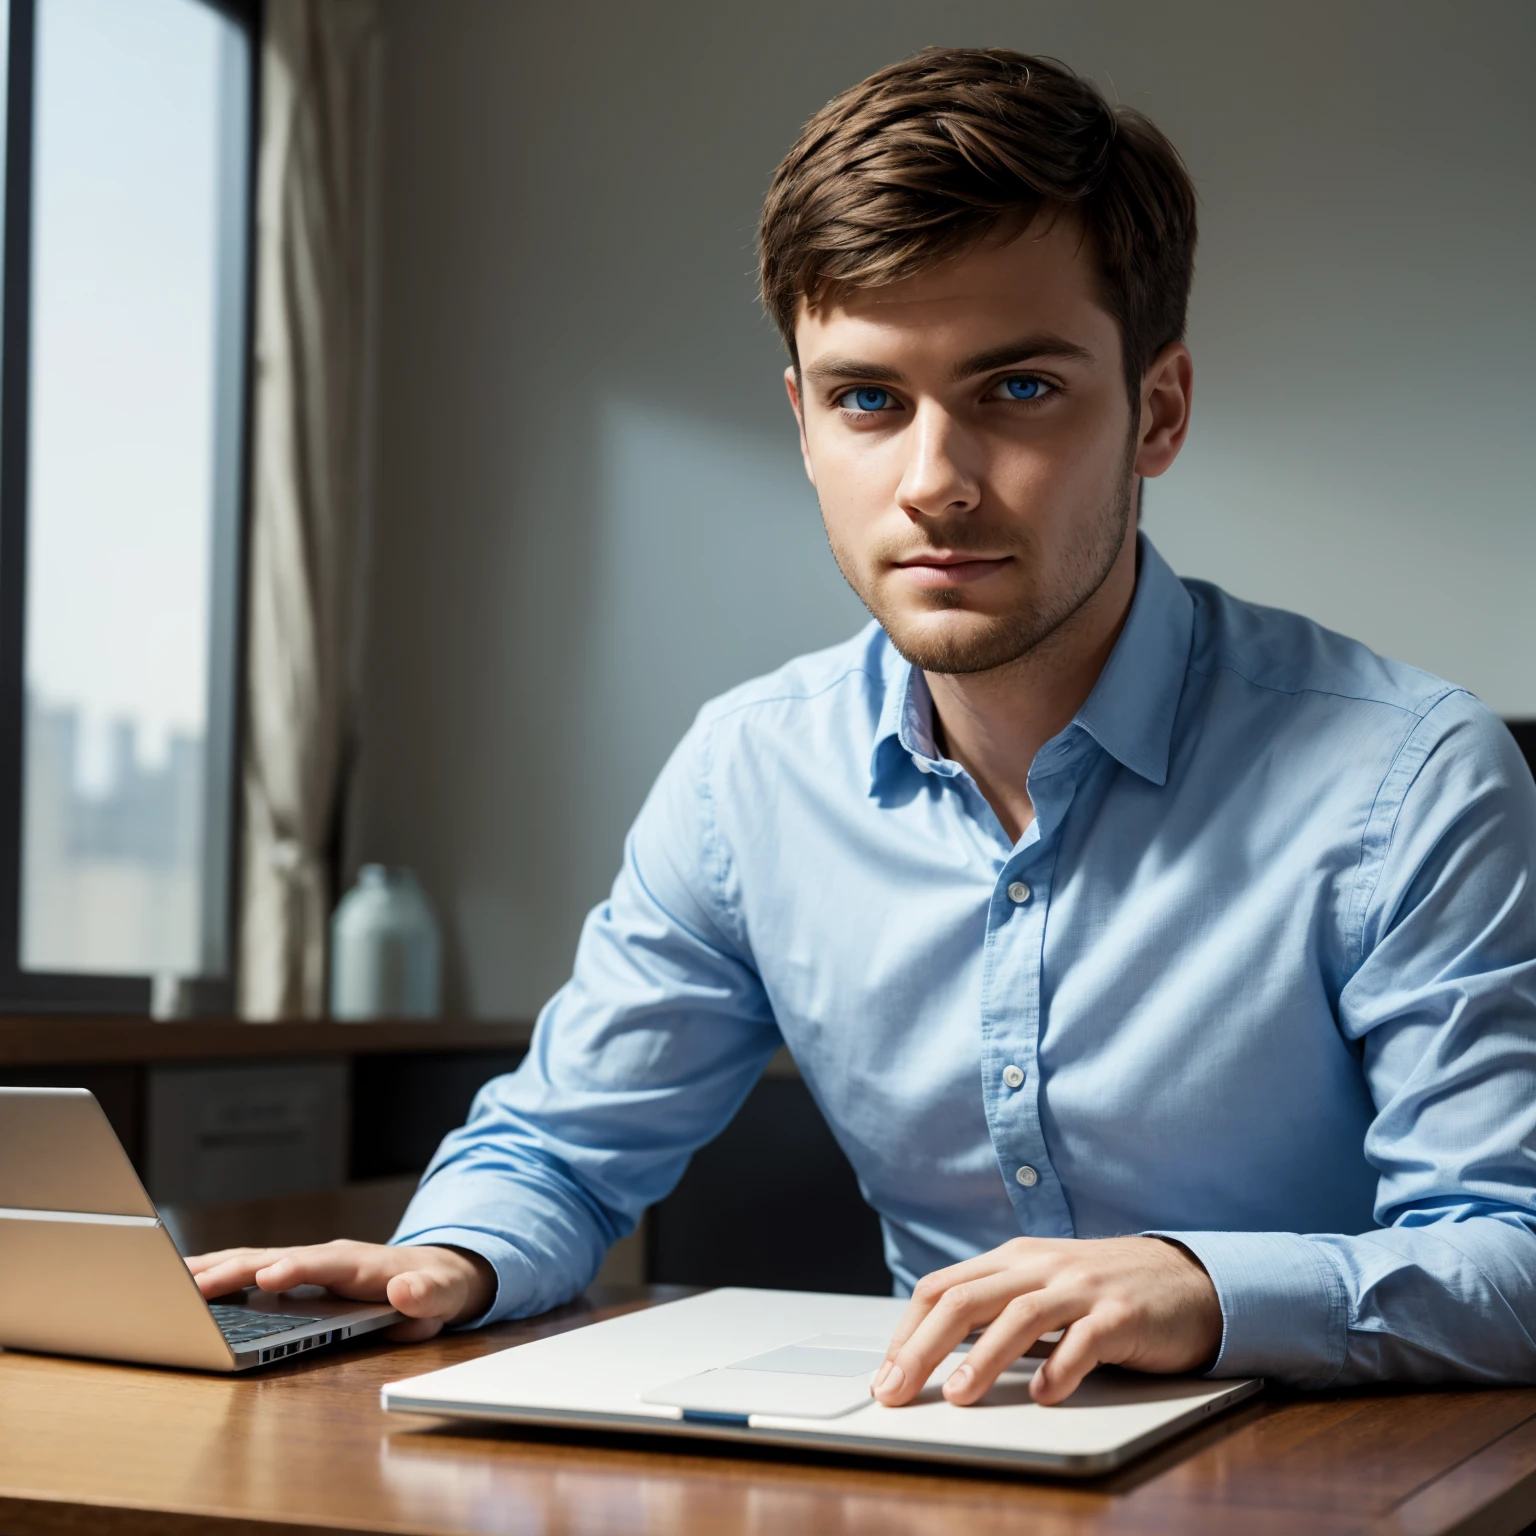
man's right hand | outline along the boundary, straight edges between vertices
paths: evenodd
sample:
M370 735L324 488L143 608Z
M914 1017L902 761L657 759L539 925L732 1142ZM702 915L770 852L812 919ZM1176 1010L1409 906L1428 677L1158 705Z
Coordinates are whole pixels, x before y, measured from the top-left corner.
M446 1327L478 1317L490 1306L498 1287L494 1270L485 1259L462 1248L431 1246L390 1246L342 1239L314 1246L278 1248L236 1248L190 1257L186 1261L205 1299L212 1299L254 1285L267 1292L281 1292L305 1284L322 1285L345 1298L367 1302L386 1302L408 1319L388 1329L388 1336L404 1343L427 1339Z

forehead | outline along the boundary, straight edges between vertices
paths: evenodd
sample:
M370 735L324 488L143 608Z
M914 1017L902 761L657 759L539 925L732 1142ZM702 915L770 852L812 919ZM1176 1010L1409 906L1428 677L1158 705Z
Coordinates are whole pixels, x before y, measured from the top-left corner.
M934 360L966 355L1011 337L1049 332L1081 345L1104 365L1118 363L1119 327L1102 304L1093 252L1077 220L1062 215L1050 221L1039 220L1021 233L990 237L968 250L908 278L877 287L852 290L813 309L802 300L795 327L796 350L803 367L830 350L890 362L896 351L913 364L930 355Z

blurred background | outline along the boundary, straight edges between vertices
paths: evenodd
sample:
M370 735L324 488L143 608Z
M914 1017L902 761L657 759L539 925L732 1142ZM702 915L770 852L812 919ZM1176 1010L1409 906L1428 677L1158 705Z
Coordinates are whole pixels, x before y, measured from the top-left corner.
M1536 706L1536 517L1526 450L1533 413L1536 9L1520 0L1451 7L1414 0L1236 6L1216 0L741 5L409 0L9 0L0 508L0 1075L98 1084L158 1199L187 1212L187 1240L382 1228L479 1081L517 1060L529 1021L566 975L581 919L613 878L624 832L665 757L705 698L864 622L828 554L783 397L781 345L754 303L753 231L768 176L806 118L836 92L927 43L997 45L1056 56L1154 118L1184 153L1202 201L1190 338L1196 361L1196 423L1183 457L1147 494L1145 528L1176 570L1303 613L1473 689L1528 741ZM782 1061L611 1272L667 1279L883 1287L874 1224L790 1063ZM331 910L365 863L414 870L430 906L421 997L377 987L360 1011L441 1017L328 1024ZM808 1261L789 1273L772 1234L809 1210Z

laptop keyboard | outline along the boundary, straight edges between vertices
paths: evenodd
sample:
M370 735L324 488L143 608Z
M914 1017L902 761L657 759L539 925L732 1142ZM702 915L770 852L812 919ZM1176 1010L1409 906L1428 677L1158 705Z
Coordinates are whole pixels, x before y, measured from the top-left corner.
M322 1318L313 1316L275 1315L255 1311L236 1305L210 1303L210 1310L227 1341L237 1347L270 1335L288 1332L304 1326L321 1322Z

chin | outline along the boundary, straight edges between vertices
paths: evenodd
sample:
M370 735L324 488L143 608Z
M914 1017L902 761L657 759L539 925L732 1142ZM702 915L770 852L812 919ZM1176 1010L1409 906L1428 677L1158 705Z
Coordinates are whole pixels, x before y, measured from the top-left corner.
M953 611L910 616L876 615L898 653L913 666L930 673L964 674L988 671L1018 659L1034 645L1034 626L1026 619L989 616L971 612Z

